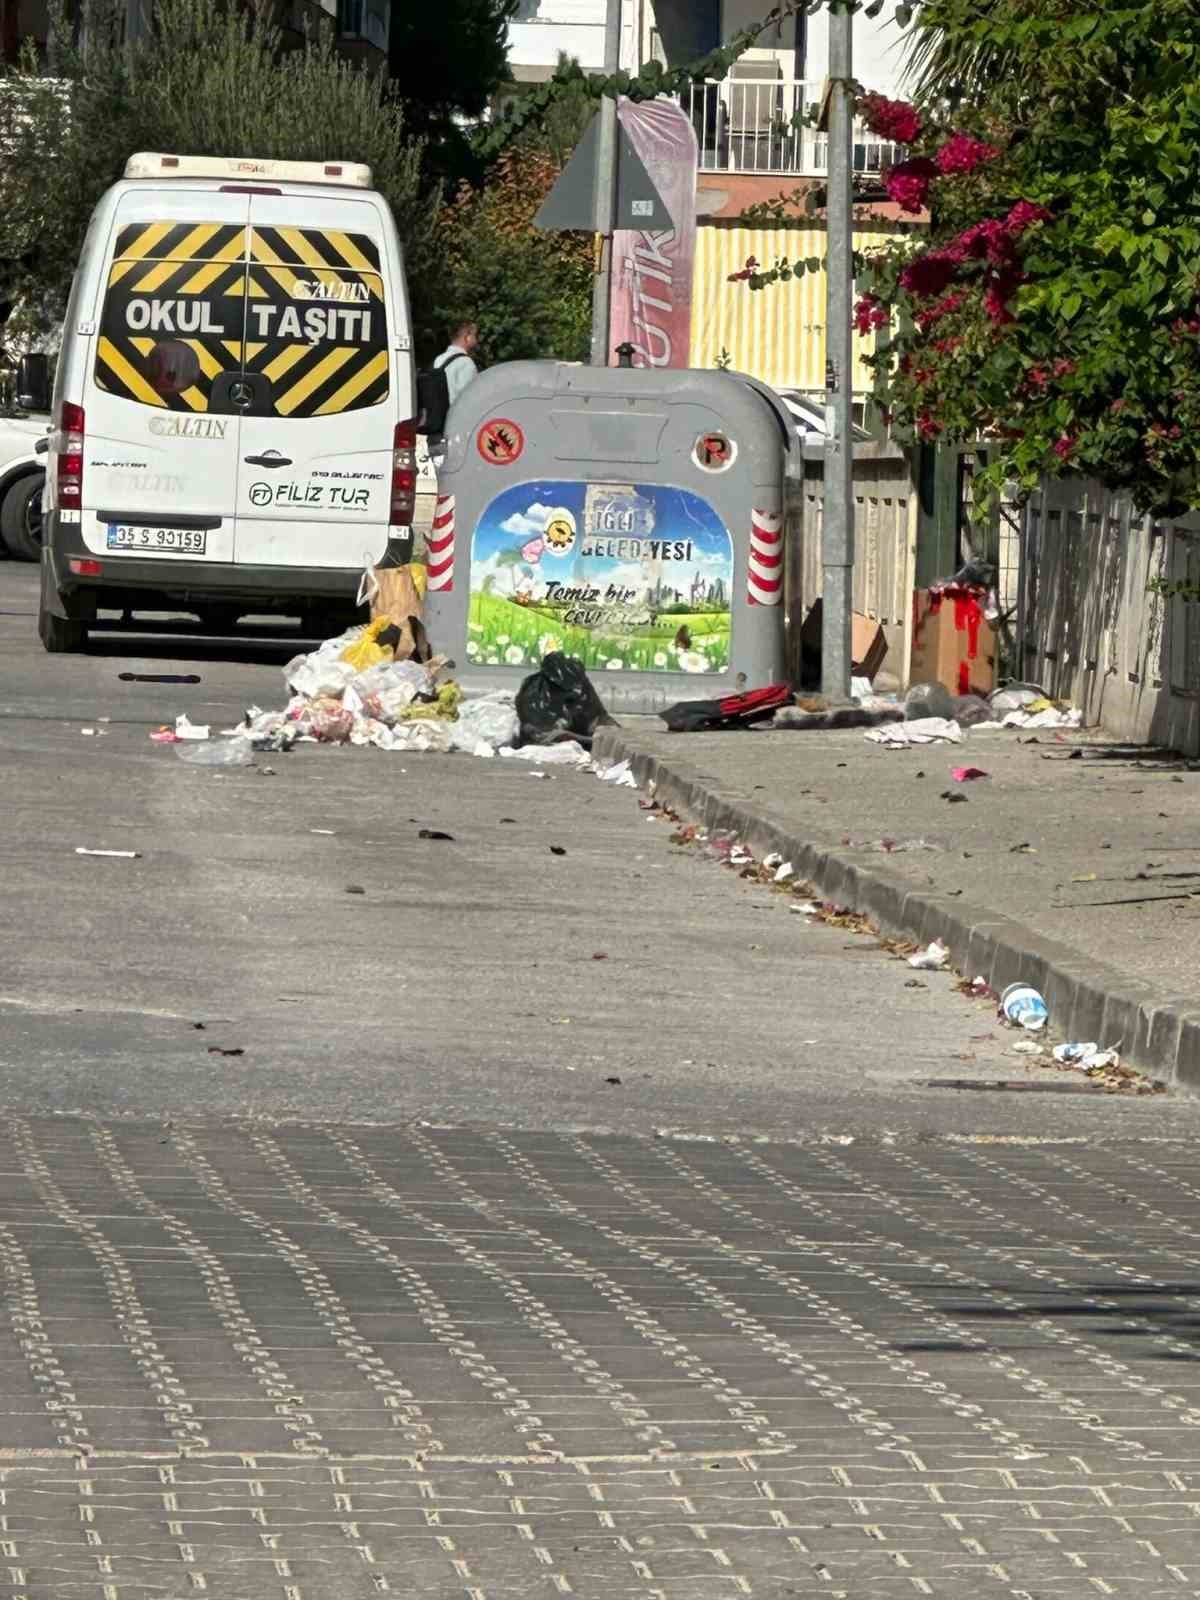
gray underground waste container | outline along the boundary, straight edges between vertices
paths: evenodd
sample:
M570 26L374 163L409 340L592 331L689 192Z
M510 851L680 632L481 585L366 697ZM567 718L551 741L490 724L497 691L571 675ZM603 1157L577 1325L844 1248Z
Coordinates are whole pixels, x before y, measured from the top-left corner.
M717 371L592 368L549 362L518 362L490 368L467 386L449 412L434 520L428 538L429 583L425 621L433 648L454 658L467 691L517 686L553 649L581 658L606 704L614 711L654 712L679 700L704 699L784 680L784 473L794 433L772 392L740 375Z

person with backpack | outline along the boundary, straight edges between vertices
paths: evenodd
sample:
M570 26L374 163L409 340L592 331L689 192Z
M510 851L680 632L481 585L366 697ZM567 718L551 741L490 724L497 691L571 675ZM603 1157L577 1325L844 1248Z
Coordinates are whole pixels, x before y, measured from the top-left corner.
M431 454L441 455L446 417L451 404L477 374L478 369L472 355L478 344L478 326L474 321L464 320L455 327L449 346L435 360L432 367L419 373L417 382L420 430L427 435Z

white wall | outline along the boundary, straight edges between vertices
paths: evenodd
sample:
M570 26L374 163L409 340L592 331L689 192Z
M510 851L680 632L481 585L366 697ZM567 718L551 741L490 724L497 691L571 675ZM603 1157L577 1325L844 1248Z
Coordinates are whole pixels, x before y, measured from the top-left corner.
M897 93L904 71L904 59L907 36L885 10L878 19L869 19L860 14L855 16L852 67L854 77L868 89L890 94ZM807 18L807 46L806 79L822 81L827 74L829 11L824 7Z
M554 69L560 53L576 58L587 71L601 71L604 65L605 0L521 0L517 15L508 30L510 68L533 67ZM636 71L638 0L622 0L621 67Z

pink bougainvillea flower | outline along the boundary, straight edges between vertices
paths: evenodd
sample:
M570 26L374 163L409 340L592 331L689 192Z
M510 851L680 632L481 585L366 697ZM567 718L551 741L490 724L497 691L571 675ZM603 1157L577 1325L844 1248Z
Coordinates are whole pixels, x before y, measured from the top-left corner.
M907 102L891 99L880 94L868 92L857 100L857 112L867 128L881 138L904 145L912 144L922 132L922 119L915 106Z
M994 159L1001 153L998 147L963 133L955 133L937 152L936 161L938 169L944 175L969 174L985 163Z
M959 260L976 259L986 259L996 265L1005 266L1014 259L1013 239L1003 222L996 219L986 219L969 227L943 248L950 255Z
M957 290L945 295L931 306L926 307L916 314L915 321L922 331L926 331L937 322L960 308L965 302L967 297L965 291Z
M938 176L938 168L930 158L918 157L893 165L885 175L884 182L888 197L903 210L912 214L920 213L926 207L931 180Z
M944 251L931 251L915 258L906 264L900 274L900 287L920 299L942 294L957 273L959 262Z
M1022 275L1014 270L997 272L987 285L984 296L984 310L992 322L998 326L1010 324L1016 320L1009 308L1008 303L1022 280Z
M887 309L876 296L867 293L860 298L856 305L854 322L857 333L867 335L877 329L888 326L890 322L890 315Z
M1048 209L1043 206L1024 200L1015 203L1005 220L1005 225L1010 233L1019 234L1036 223L1050 220L1052 215Z
M916 425L919 436L925 440L936 439L940 432L940 426L935 417L927 410L923 410L918 415Z
M1053 444L1053 451L1060 460L1066 461L1072 457L1076 449L1077 441L1073 436L1064 434Z

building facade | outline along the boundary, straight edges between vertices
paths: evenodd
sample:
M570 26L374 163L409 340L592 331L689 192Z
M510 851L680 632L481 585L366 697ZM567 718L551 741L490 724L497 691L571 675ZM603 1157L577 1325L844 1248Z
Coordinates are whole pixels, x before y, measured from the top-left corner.
M825 232L819 210L813 216L805 206L806 192L822 187L827 169L827 140L808 124L808 114L821 103L828 58L828 11L823 7L811 16L802 11L763 32L721 81L693 83L680 99L693 125L698 146L696 251L690 357L693 366L729 365L782 388L821 394L824 384L824 273L813 271L760 293L728 280L751 256L762 264L824 258ZM652 59L672 68L700 58L762 19L769 0L621 0L621 68L635 72ZM509 67L516 82L545 81L562 55L576 58L587 71L603 68L605 0L523 0L509 31ZM898 155L897 149L860 128L855 133L854 164L865 197L857 212L856 245L865 250L914 224L880 197L880 174ZM868 18L860 13L855 22L855 76L869 88L896 94L903 76L903 36L891 17ZM743 221L747 208L790 195L776 224ZM866 392L870 376L856 359L855 389ZM859 346L858 357L873 347L873 340Z

